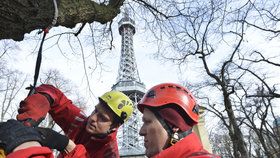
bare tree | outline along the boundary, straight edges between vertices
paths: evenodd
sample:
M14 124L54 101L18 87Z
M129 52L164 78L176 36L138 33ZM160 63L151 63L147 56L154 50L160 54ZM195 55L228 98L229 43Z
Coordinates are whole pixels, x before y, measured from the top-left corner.
M0 120L1 122L11 118L14 118L17 112L17 108L19 104L17 98L19 94L19 93L26 81L26 77L20 72L19 71L11 70L6 67L4 62L2 62L4 61L0 62L0 95L1 107Z
M81 96L81 94L76 90L78 89L70 80L66 79L61 75L59 71L54 69L51 69L44 73L43 74L40 81L45 84L50 84L61 90L65 95L73 101L75 105L76 105L82 110L86 110L87 106L87 100ZM50 116L49 116L47 121L44 123L46 127L53 128L55 124L55 123Z
M18 47L14 41L4 40L3 39L1 43L2 45L0 47L0 58L2 59L5 57L3 56L7 54L11 51L19 49L18 48Z
M200 77L194 79L187 77L192 80L193 89L202 100L207 98L204 102L208 106L208 110L220 118L227 130L231 139L234 157L250 157L251 153L247 147L247 138L243 133L248 131L242 129L247 125L242 108L249 105L241 104L242 102L236 98L244 96L244 91L240 92L240 83L244 86L247 92L252 92L253 83L258 82L254 85L264 85L270 96L278 97L277 86L272 86L260 80L267 72L258 70L259 66L253 62L261 62L254 58L253 61L248 61L253 58L246 52L251 52L252 48L248 48L247 43L249 39L248 31L256 30L261 33L260 28L256 29L247 23L251 20L269 22L264 19L264 14L259 15L255 12L257 7L261 7L271 11L270 17L276 18L279 12L277 9L279 2L263 1L219 1L215 0L203 1L182 1L179 3L175 1L171 1L160 2L156 1L150 2L134 0L135 2L145 6L150 11L143 15L152 16L155 18L143 18L147 26L158 40L159 43L157 57L178 64L183 75L191 76L196 75ZM253 48L255 53L258 52L262 63L261 67L265 67L264 64L268 67L272 65L278 65L277 60L280 56L274 55L274 60L265 60L270 58L268 54ZM254 120L255 123L266 118L267 114L261 113L262 117ZM210 94L204 92L216 93L212 99L204 96ZM190 72L183 72L183 68L195 70ZM274 26L277 26L277 21L275 20ZM266 109L274 107L269 105ZM255 95L254 92L249 95ZM246 63L244 59L248 59ZM240 56L244 57L242 60ZM153 13L150 15L146 14Z
M242 118L245 125L244 127L247 128L250 134L247 140L251 146L249 150L255 151L257 155L261 154L265 155L269 157L273 157L274 153L279 150L279 139L275 133L273 132L273 128L271 124L272 121L267 120L275 120L274 110L271 102L273 98L269 97L247 97L246 95L249 90L247 89L243 89L245 93L242 97L236 96L239 97L240 109L239 109L241 114L239 118ZM262 87L258 87L255 91L259 95L266 93Z
M211 129L210 138L211 143L212 141L212 149L214 154L220 155L225 158L233 158L232 151L232 145L231 140L228 134L227 130L223 124L224 123L218 123L215 127ZM215 132L215 131L219 131L220 132Z

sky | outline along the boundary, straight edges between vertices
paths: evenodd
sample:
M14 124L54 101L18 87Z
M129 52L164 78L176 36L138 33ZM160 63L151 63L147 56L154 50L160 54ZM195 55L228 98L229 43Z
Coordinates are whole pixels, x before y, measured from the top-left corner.
M145 84L147 89L148 89L157 84L165 82L172 82L179 83L177 69L169 63L164 63L154 59L152 54L156 51L154 43L147 43L144 34L146 32L136 30L136 33L134 37L134 49L140 80ZM49 47L57 40L45 40L43 55L41 66L40 73L45 72L49 69L57 69L62 74L64 78L71 80L74 84L80 88L80 92L84 97L88 97L89 95L85 78L85 74L82 61L82 57L73 55L66 40L61 40L59 44L65 55L62 54L57 46ZM101 74L99 69L92 73L89 68L96 60L90 56L86 58L87 72L89 77L91 89L95 98L110 90L112 85L116 83L118 73L121 48L121 37L116 30L114 33L113 49L101 57L101 60L104 64L104 69ZM33 80L35 66L37 55L36 51L40 48L36 47L36 43L32 38L39 38L42 36L37 34L37 31L34 31L29 34L26 34L26 38L32 39L16 43L18 44L18 49L14 50L13 53L14 57L11 57L10 67L17 69L25 73ZM61 27L51 29L49 34L47 34L47 38L52 36L55 33L65 29ZM92 47L83 46L85 55L92 51ZM77 48L77 52L80 53L82 52ZM26 82L27 86L32 83ZM90 102L94 102L97 100L93 100Z

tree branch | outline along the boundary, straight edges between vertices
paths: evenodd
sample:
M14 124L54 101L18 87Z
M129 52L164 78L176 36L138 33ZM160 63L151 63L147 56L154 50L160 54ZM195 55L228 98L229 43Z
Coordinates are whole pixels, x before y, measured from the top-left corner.
M54 10L54 6L53 1L47 0L34 1L28 0L2 0L0 3L0 39L12 39L18 41L23 40L25 34L37 29L43 29L49 26L53 20ZM124 0L117 0L108 4L109 5L99 4L90 0L73 0L70 2L67 0L59 0L57 6L58 4L58 17L56 26L64 26L68 28L72 28L78 23L91 23L95 21L103 24L108 22L115 18L120 12L120 8L123 4Z

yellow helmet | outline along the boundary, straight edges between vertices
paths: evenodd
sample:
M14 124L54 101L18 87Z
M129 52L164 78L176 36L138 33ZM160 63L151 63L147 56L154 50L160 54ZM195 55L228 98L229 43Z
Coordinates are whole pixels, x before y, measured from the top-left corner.
M102 95L99 99L100 99L106 103L110 108L122 121L122 123L123 123L128 120L128 119L131 115L133 111L133 103L130 98L123 93L118 91L109 91Z

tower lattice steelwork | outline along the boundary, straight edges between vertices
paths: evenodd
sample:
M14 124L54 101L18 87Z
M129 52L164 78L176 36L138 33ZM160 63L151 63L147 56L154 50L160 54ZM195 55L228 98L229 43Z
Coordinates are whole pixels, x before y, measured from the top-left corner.
M130 97L134 102L134 107L135 109L132 116L119 130L118 134L120 157L131 157L140 156L144 155L144 151L143 138L139 136L139 131L141 127L142 123L141 119L142 115L137 109L136 104L143 96L145 92L145 86L140 80L140 79L136 63L134 51L133 46L133 36L135 33L135 21L129 17L129 13L126 8L123 18L118 22L119 28L119 33L122 37L121 54L118 73L117 82L112 87L113 90L117 90L121 91Z

